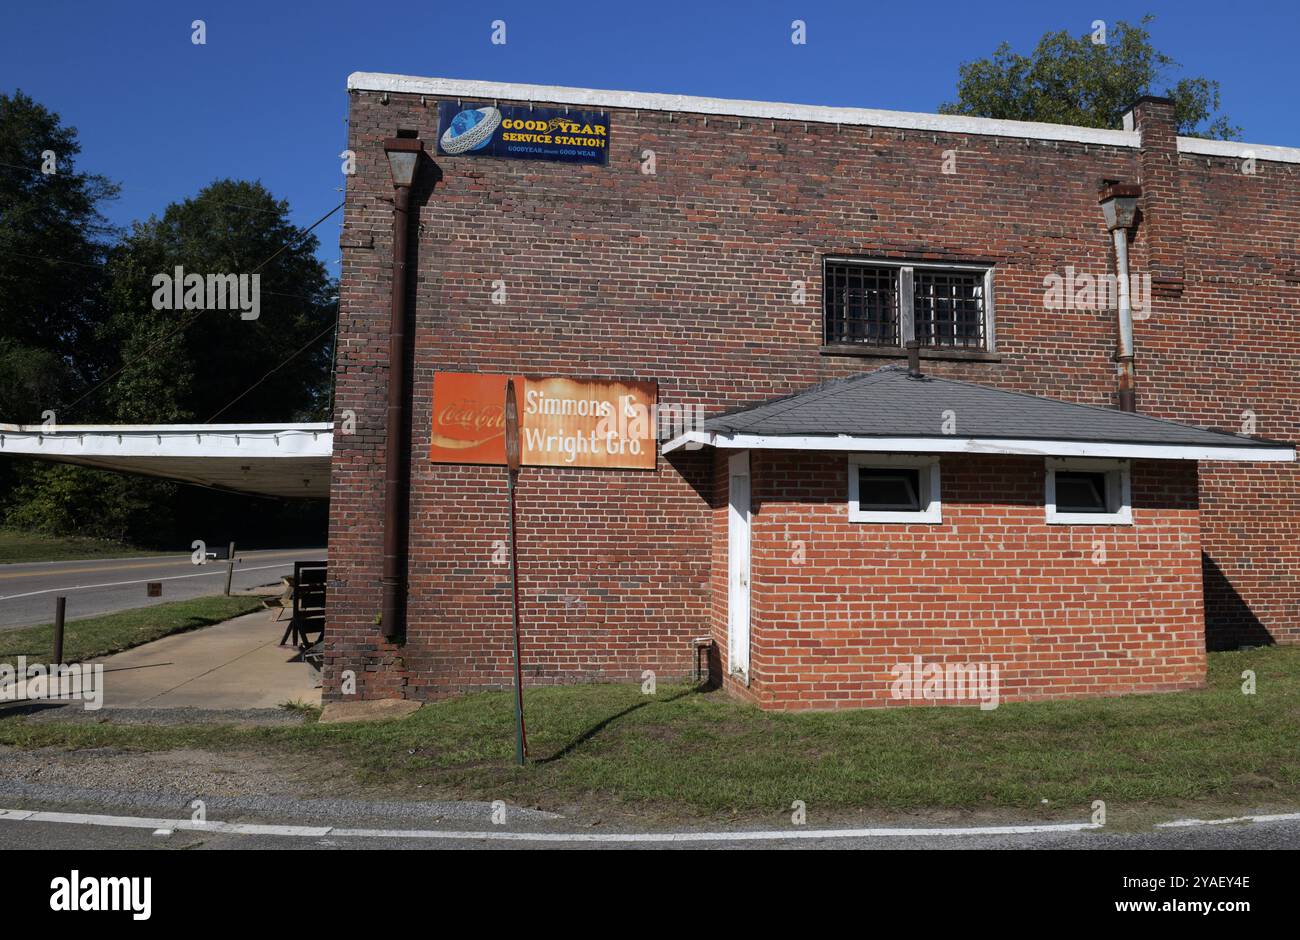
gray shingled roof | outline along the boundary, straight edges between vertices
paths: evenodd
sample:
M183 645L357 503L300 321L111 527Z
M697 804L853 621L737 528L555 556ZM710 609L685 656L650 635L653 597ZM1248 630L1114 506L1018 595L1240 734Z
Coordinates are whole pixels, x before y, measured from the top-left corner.
M944 411L954 411L958 437L1044 440L1271 449L1292 445L1213 430L1206 430L1144 415L1063 401L932 376L910 377L905 367L893 365L857 376L832 381L788 396L706 419L702 430L722 434L893 437L943 437Z

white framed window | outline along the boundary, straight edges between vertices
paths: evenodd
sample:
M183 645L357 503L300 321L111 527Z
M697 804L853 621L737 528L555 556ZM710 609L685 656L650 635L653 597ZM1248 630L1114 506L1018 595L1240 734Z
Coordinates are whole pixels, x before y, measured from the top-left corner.
M1050 524L1095 524L1128 525L1132 523L1131 504L1131 478L1129 461L1119 460L1071 458L1048 458L1046 464L1046 521Z
M939 460L938 456L853 454L848 458L848 519L853 522L921 523L938 523L942 521L941 510Z

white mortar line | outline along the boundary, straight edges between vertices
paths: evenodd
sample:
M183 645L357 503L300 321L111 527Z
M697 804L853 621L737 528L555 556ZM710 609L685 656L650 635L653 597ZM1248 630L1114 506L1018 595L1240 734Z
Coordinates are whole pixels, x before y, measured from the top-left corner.
M247 835L263 835L297 837L392 838L532 842L613 843L681 843L747 841L780 841L792 839L836 839L873 837L967 836L1078 832L1103 828L1095 823L1079 823L991 826L962 828L865 828L824 830L812 829L645 833L558 833L536 832L373 829L354 829L312 826L227 823L216 821L198 822L188 819L171 819L0 809L0 820L62 823L129 828L165 829Z

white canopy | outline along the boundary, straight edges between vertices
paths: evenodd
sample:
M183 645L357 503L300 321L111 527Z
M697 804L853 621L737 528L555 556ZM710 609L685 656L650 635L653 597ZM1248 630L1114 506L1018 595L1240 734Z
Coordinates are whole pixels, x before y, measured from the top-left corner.
M291 498L328 498L332 449L331 423L278 423L270 424L150 425L0 425L0 456L25 457L158 477L232 491Z

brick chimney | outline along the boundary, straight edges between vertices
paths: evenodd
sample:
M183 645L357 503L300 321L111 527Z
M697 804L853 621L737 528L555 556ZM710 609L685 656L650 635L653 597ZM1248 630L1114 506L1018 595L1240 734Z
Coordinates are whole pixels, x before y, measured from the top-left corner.
M1168 97L1144 96L1137 101L1123 118L1125 130L1137 130L1140 139L1139 156L1141 196L1138 237L1145 241L1152 293L1156 297L1176 298L1182 295L1185 277L1180 176L1174 103Z

